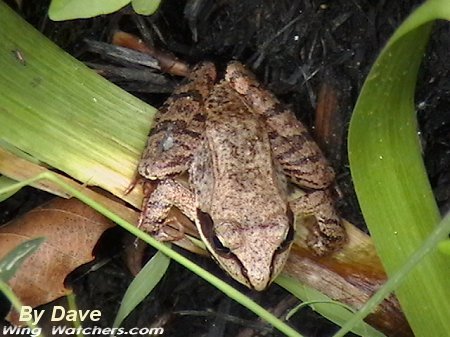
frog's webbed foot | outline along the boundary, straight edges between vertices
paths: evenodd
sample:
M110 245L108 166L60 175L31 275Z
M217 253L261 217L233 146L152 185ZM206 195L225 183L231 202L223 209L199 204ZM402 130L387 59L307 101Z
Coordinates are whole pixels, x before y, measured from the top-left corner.
M137 169L132 180L124 192L124 196L126 196L133 191L136 186L141 183L145 183L145 179L138 174Z
M342 247L346 240L347 236L342 224L340 217L336 213L329 190L314 190L306 193L290 201L291 206L295 213L314 216L316 221L309 229L310 232L307 239L307 244L316 254L320 256L328 254Z
M191 191L176 180L172 179L157 181L147 181L144 186L144 190L148 196L143 200L143 209L139 220L138 227L146 231L159 240L164 241L168 241L180 239L180 237L175 237L166 233L165 228L168 223L172 223L168 217L170 209L174 206L178 208L182 213L192 220L195 219L194 194ZM183 231L180 227L180 235L183 236Z

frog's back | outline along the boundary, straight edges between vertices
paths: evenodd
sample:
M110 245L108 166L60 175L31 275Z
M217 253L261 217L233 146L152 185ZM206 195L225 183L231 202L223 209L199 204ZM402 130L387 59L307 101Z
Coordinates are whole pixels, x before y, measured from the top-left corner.
M205 104L206 121L204 135L201 146L195 154L190 171L191 186L194 192L197 211L196 225L205 244L221 266L236 279L254 289L263 291L281 270L287 258L294 231L294 218L287 199L287 184L285 175L273 154L265 121L248 107L237 92L231 88L228 82L223 81L214 87Z
M202 170L202 181L198 181L195 188L200 188L203 196L207 196L208 201L203 200L202 204L209 204L223 217L227 217L227 211L232 212L234 217L238 212L244 217L261 217L262 221L266 215L261 212L261 207L272 212L285 211L287 201L286 179L279 165L273 156L266 126L261 117L251 111L238 94L225 81L215 86L205 104L207 119L204 134L203 147L194 165L201 164L199 169L194 171L198 172ZM255 214L251 214L255 210Z

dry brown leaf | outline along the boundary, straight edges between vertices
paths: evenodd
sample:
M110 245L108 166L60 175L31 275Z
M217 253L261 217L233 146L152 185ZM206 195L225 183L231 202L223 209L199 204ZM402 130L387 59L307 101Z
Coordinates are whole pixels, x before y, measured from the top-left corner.
M22 242L38 237L46 237L45 241L34 254L25 261L16 274L8 283L24 305L35 307L67 294L71 291L64 286L64 280L69 273L81 265L93 260L92 251L99 238L105 230L113 226L113 223L88 206L75 199L62 199L58 198L25 214L21 217L12 221L0 228L0 259ZM12 311L8 315L8 320L14 324L19 324L16 313Z

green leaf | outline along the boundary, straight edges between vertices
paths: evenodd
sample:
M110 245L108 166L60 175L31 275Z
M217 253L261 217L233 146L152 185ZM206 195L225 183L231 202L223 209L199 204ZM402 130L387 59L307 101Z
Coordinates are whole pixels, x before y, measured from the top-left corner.
M412 270L428 255L435 250L436 246L445 239L450 231L450 215L447 215L432 232L419 249L418 248L403 266L400 269L390 276L388 280L364 305L350 320L346 322L338 332L333 337L344 337L351 328L369 314L374 311L379 304L392 292L397 289L400 284L402 284ZM429 336L425 334L424 336Z
M439 18L450 18L450 2L441 0L432 0L426 2L408 17L395 33L381 53L370 72L359 97L351 121L349 135L349 156L352 175L359 202L376 247L387 273L391 276L404 265L434 230L440 219L439 213L427 177L422 158L413 102L417 73L431 29L430 21ZM447 260L434 250L410 273L404 283L396 289L396 293L416 336L446 336L450 328L448 317L450 310L450 301L442 300L450 298L450 271Z
M447 240L440 242L438 246L439 251L444 254L450 256L450 241L448 238Z
M104 188L117 196L122 197L134 175L141 154L156 110L103 78L56 46L10 10L7 6L0 2L0 69L0 131L2 143L7 143L10 147L34 157L36 161L55 167L79 181Z
M128 288L122 300L120 307L112 327L119 327L123 321L145 298L150 293L163 277L170 263L170 258L158 251L146 264L131 283Z
M131 2L132 6L136 13L143 15L149 15L154 14L159 7L161 2L160 0L131 0Z
M79 309L77 305L75 293L68 293L70 294L66 295L67 303L69 310L74 310L71 312L78 312ZM72 321L72 326L76 329L82 329L82 321L81 321L79 316L77 314L74 321ZM81 332L77 334L77 337L84 337L82 333Z
M333 301L328 297L313 289L299 284L298 281L292 279L286 276L281 275L276 279L276 283L290 292L299 299L305 302L311 302L309 303L303 303L302 305L308 305L315 311L332 322L338 325L342 325L353 317L355 313L353 313L341 303ZM359 323L352 327L351 332L361 336L370 337L384 337L385 335L361 320Z
M45 238L36 238L31 240L24 242L20 244L13 250L6 255L0 262L0 277L4 282L8 282L15 274L18 269L26 259L29 256L35 252L40 245L44 242Z
M75 19L88 18L100 15L112 13L120 9L128 4L131 0L52 0L50 5L48 14L51 20L58 21Z
M4 295L4 296L12 305L16 312L20 312L23 306L19 298L15 295L11 289L11 288L8 283L6 283L0 276L0 293ZM30 328L30 331L34 331L31 329L39 329L39 326L35 325L32 324L32 320L27 320L23 323L26 325ZM36 336L39 337L45 337L45 335L41 332Z
M12 185L18 182L5 176L0 176L0 192L3 188L7 188ZM0 193L0 202L1 202L7 199L13 195L21 189L19 188L6 192L8 193Z

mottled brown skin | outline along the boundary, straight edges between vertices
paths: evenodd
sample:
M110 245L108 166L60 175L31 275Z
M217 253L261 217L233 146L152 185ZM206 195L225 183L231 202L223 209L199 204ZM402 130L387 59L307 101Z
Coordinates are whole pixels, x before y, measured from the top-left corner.
M228 82L223 82L215 86L207 100L205 106L208 115L202 145L194 159L190 169L191 184L196 200L197 207L202 213L198 216L201 229L200 233L208 248L217 251L212 234L226 247L216 258L221 266L237 279L246 278L245 283L258 290L265 289L274 276L280 272L288 255L288 247L292 238L288 239L288 232L293 230L293 216L288 203L287 182L279 164L273 158L268 135L264 121L250 111L237 93L233 91ZM287 238L286 249L277 250Z
M160 238L164 238L164 222L171 207L175 206L195 222L203 241L218 263L235 279L256 290L264 290L280 272L287 258L293 237L294 225L293 213L312 214L317 218L317 224L311 231L309 244L316 253L322 255L339 247L346 237L326 189L333 182L334 174L316 144L312 141L303 125L297 120L291 111L284 109L272 94L264 89L241 64L234 62L227 67L225 79L215 84L215 67L209 63L199 65L190 75L186 84L179 87L166 103L158 116L156 127L152 131L139 168L140 175L156 181L156 188L146 200L140 222L142 227ZM299 186L308 190L302 195L289 202L288 197L287 178ZM173 176L189 171L189 184L184 184Z
M341 247L346 239L346 234L339 217L335 212L333 199L328 188L334 181L335 176L333 170L317 145L304 126L295 116L293 112L282 105L276 97L259 83L251 72L238 62L231 62L227 68L225 78L239 94L241 94L246 104L251 107L254 112L263 116L268 127L272 150L276 159L278 159L290 181L302 188L307 193L290 201L295 214L314 215L317 221L308 238L308 245L314 250L317 255L325 255Z
M156 125L152 130L142 157L138 170L142 176L151 179L162 179L172 175L187 171L195 150L202 138L205 124L204 103L214 85L216 77L215 67L208 63L208 66L200 65L193 69L186 83L178 87L159 110L156 121Z

